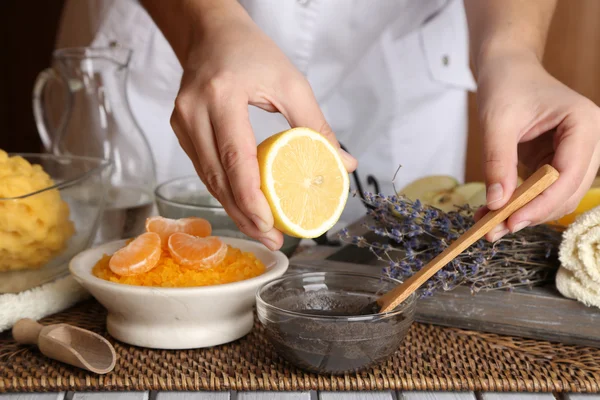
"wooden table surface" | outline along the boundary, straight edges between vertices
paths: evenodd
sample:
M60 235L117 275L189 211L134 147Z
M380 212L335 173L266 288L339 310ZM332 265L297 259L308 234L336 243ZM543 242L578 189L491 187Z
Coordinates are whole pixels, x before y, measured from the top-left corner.
M540 393L497 393L449 392L320 392L311 391L311 392L163 392L94 392L36 393L0 394L0 400L522 400L600 400L600 394L562 394Z
M600 400L600 394L537 393L499 392L440 392L420 391L398 392L391 391L377 392L329 392L319 391L297 392L237 392L233 391L225 392L180 392L158 391L148 391L144 392L77 392L0 394L0 400L521 400ZM292 258L300 264L304 261L312 261L325 258L337 250L319 246L312 247L308 251L304 251Z

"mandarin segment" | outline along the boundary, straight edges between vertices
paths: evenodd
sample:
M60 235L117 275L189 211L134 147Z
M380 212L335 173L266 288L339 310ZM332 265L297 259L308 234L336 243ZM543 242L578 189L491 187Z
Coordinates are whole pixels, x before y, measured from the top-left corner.
M209 237L212 232L212 228L210 222L202 218L196 217L188 217L179 220L179 222L183 227L182 232L187 233L194 236L201 237Z
M211 224L205 219L197 217L189 217L176 220L158 216L151 217L146 220L146 231L158 233L160 237L163 249L168 250L168 239L173 233L180 232L186 233L198 237L207 237L211 235L212 231Z
M149 271L156 266L161 256L162 251L160 237L157 233L151 232L147 232L142 234L130 242L124 247L114 253L110 259L109 266L110 270L118 275L125 276L131 276L143 273Z
M199 238L182 232L176 232L171 235L168 240L168 246L169 252L173 259L179 264L186 267L198 270L205 269L213 267L222 261L225 257L227 253L227 245L218 238L214 237Z

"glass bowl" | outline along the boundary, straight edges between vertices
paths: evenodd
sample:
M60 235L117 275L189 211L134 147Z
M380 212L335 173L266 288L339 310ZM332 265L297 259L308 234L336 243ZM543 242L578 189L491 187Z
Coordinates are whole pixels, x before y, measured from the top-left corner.
M103 211L111 165L109 161L98 158L42 154L11 153L10 157L19 156L32 165L39 165L53 181L54 185L50 186L14 197L0 197L0 293L17 293L46 283L68 273L68 262L73 256L89 246L93 240ZM23 177L18 171L22 166L11 164L14 168L0 182L0 188L4 185L11 185L28 187Z
M357 372L385 361L398 350L414 319L416 297L414 293L392 312L368 315L357 315L364 306L375 300L377 296L401 283L394 279L373 275L339 272L303 273L286 276L272 281L262 286L257 293L257 314L268 339L278 354L297 367L318 374L340 374Z
M203 218L209 221L213 228L213 235L218 236L240 238L248 240L254 240L241 232L217 199L210 194L200 179L196 176L188 176L167 181L157 186L155 193L156 202L159 214L164 217L176 219L193 216ZM284 241L281 250L288 257L292 255L302 239L284 235Z

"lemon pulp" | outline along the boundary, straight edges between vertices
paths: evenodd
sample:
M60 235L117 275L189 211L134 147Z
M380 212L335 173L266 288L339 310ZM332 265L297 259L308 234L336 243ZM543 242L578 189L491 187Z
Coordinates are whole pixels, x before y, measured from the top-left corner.
M347 201L349 189L349 177L336 148L317 132L306 128L294 128L279 133L263 141L257 148L257 153L261 177L261 189L267 198L275 219L275 227L287 235L304 238L312 238L320 236L328 230L338 221Z

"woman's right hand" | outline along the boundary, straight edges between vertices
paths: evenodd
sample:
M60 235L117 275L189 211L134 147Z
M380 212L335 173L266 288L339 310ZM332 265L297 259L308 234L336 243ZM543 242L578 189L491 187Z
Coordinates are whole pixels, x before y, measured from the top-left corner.
M272 250L280 249L283 239L282 234L273 227L274 219L266 199L260 188L260 178L256 152L256 141L249 121L248 106L253 105L269 112L280 112L292 127L301 126L311 128L321 133L339 148L339 144L325 119L308 82L270 38L261 31L237 1L223 0L227 8L212 7L210 16L204 16L201 23L194 25L185 56L180 58L184 71L171 122L180 144L192 161L199 176L213 196L217 198L242 232L260 241ZM346 168L350 172L356 168L356 160L340 149Z

